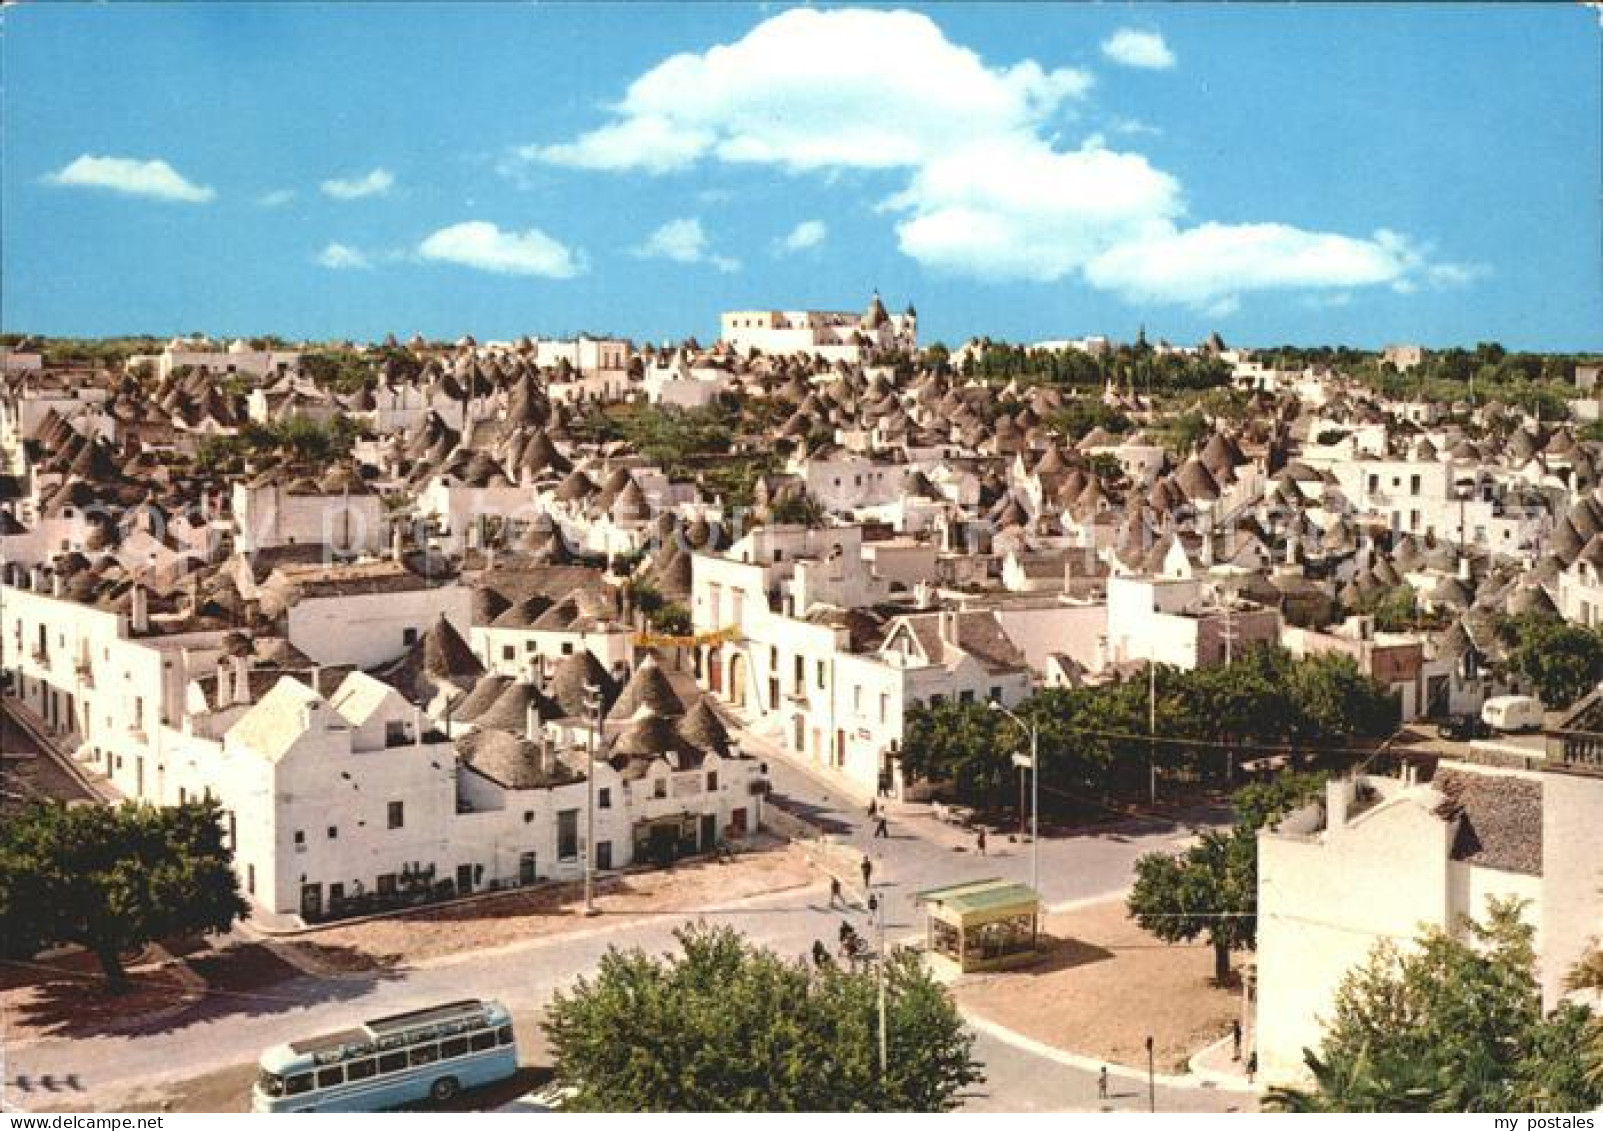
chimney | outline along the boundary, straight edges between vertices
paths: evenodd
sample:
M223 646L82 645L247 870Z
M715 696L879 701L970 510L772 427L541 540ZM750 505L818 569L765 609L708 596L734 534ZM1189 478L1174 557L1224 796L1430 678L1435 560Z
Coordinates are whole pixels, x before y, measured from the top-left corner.
M543 733L539 712L537 699L531 699L526 709L526 735L531 741L541 737Z
M148 595L144 585L137 584L133 587L131 596L130 625L132 631L136 633L146 633L149 629Z
M51 580L51 592L53 597L58 598L62 598L64 591L64 579L62 574L58 571L52 573Z
M420 748L423 744L424 729L423 720L423 714L421 708L414 708L413 716L414 738L414 745Z
M943 609L940 613L940 632L943 642L957 646L957 610Z
M1351 803L1355 795L1355 781L1350 778L1335 778L1326 783L1326 827L1330 830L1341 828L1346 824Z
M1460 581L1468 583L1471 579L1471 572L1469 556L1461 552L1457 559L1457 577Z
M390 556L392 560L400 561L403 553L403 532L400 522L392 525Z
M1294 533L1288 532L1284 552L1284 564L1288 566L1295 566L1298 562L1299 553L1297 537Z
M220 710L232 704L233 700L233 693L231 689L231 667L226 657L219 661L216 672L217 686L215 697L215 707Z
M237 705L249 705L252 701L250 685L250 672L251 668L250 657L246 656L234 656L231 661L233 672L233 702Z
M38 565L33 565L29 571L29 588L35 592L43 592L45 588L45 573L42 566Z

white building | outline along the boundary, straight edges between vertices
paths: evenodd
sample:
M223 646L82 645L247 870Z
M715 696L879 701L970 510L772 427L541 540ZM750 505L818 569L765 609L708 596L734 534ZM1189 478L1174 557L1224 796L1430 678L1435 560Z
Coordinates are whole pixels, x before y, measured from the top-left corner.
M1344 977L1383 940L1407 948L1426 925L1454 931L1465 916L1482 916L1492 896L1524 901L1526 918L1536 929L1544 1005L1550 1009L1564 993L1564 977L1603 925L1603 861L1590 847L1603 812L1603 780L1553 762L1545 773L1443 761L1429 785L1405 779L1369 777L1331 782L1325 798L1259 833L1256 1050L1264 1083L1303 1082L1305 1049L1318 1049L1335 994Z
M828 361L862 362L878 351L917 351L917 313L910 304L902 315L888 315L876 291L864 313L824 311L739 310L722 313L720 340L743 354L754 350L764 355L795 355L818 356Z

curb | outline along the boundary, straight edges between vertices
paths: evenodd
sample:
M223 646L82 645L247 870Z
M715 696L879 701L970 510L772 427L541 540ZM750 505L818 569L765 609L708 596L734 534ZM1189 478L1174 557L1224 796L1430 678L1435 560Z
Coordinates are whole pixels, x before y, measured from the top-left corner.
M967 1011L962 1011L963 1020L972 1028L1016 1048L1087 1073L1099 1073L1105 1066L1110 1076L1140 1082L1148 1080L1147 1070L1118 1064L1102 1059L1068 1052L1026 1036ZM1237 1085L1228 1085L1200 1078L1194 1074L1179 1075L1156 1073L1151 1078L1156 1085L1171 1089L1223 1091L1255 1093L1258 1089Z
M1232 1090L1258 1092L1263 1090L1256 1085L1246 1080L1244 1076L1239 1076L1208 1068L1202 1064L1205 1057L1215 1049L1220 1049L1233 1039L1229 1036L1225 1036L1211 1044L1205 1046L1192 1055L1188 1061L1188 1072L1199 1079L1212 1082L1218 1087Z

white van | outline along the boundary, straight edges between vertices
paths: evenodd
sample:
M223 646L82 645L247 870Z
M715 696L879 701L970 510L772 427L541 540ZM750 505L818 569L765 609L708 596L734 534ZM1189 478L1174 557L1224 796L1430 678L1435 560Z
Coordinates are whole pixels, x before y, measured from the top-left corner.
M1485 701L1482 710L1482 720L1489 726L1498 731L1508 733L1518 733L1541 730L1543 722L1543 710L1540 701L1530 696L1496 696Z

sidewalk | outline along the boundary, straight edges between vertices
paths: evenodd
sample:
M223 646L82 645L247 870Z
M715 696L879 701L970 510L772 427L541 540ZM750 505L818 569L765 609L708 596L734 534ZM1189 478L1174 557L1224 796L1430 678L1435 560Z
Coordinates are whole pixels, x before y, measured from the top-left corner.
M0 710L10 717L11 721L33 741L45 757L91 797L105 804L117 804L123 800L123 796L110 781L98 775L93 775L78 763L70 751L65 749L37 714L14 697L6 696L0 700Z

